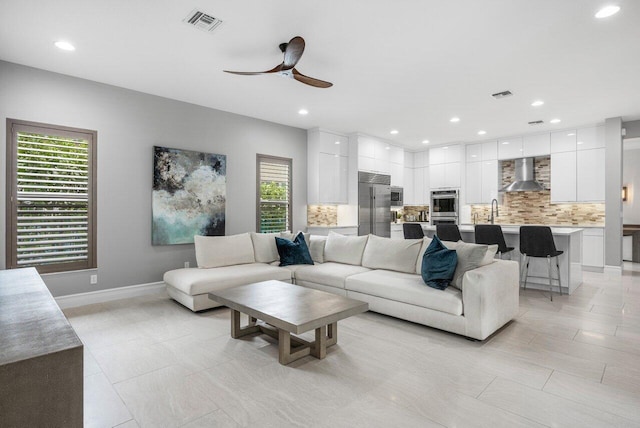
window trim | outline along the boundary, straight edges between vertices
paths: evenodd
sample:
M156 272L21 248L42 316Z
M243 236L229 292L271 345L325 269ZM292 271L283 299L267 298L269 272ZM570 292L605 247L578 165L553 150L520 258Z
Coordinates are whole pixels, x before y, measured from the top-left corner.
M289 178L288 187L289 191L288 206L288 217L289 223L287 227L290 231L293 227L292 207L293 205L293 190L292 186L293 178L293 159L291 158L281 157L257 153L256 156L256 232L260 233L260 221L261 217L260 214L261 199L260 188L260 165L262 161L271 161L275 163L288 165L289 169Z
M87 260L85 261L35 266L40 274L73 271L97 268L97 150L97 131L71 127L7 118L6 120L7 146L6 179L6 269L20 268L17 263L17 145L17 132L44 133L51 133L57 136L73 138L85 138L88 142L88 165L89 169L87 190L88 194Z

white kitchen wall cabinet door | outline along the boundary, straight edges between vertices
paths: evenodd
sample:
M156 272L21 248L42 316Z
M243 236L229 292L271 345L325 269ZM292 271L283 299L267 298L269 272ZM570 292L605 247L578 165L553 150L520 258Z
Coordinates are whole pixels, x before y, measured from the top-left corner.
M424 205L424 168L414 168L414 205Z
M319 152L330 154L336 154L342 156L348 156L348 151L349 147L348 145L349 141L348 137L340 135L322 131L320 131L319 136Z
M470 162L466 164L466 188L465 190L466 194L465 199L467 204L478 204L482 203L482 162Z
M576 142L577 130L565 130L563 131L552 132L550 135L550 143L551 153L557 153L571 151L576 151Z
M482 144L482 161L491 160L498 160L498 141L488 141L483 143Z
M599 127L582 128L577 130L577 150L587 150L605 147L604 126L597 126Z
M414 168L414 153L412 152L404 151L404 167Z
M376 141L368 137L358 136L358 156L361 156L369 158L375 158L375 147Z
M529 135L523 137L523 156L527 157L546 156L550 154L550 133L543 133L545 134Z
M445 163L445 150L441 147L436 147L438 148L433 148L429 150L429 154L428 165L436 165Z
M404 172L403 183L404 181L403 190L403 205L415 205L414 198L414 168L405 167Z
M443 165L444 169L444 182L443 187L448 188L459 188L461 185L461 162L453 162L451 163L447 163Z
M395 146L391 145L388 151L387 156L389 157L389 161L392 163L400 164L400 165L404 166L404 151L402 148Z
M404 187L404 168L402 164L390 163L391 185L395 186Z
M470 144L466 146L466 162L477 162L481 160L482 160L482 145L483 144L480 143L476 144Z
M362 156L358 156L358 170L361 171L371 172L375 172L375 159L373 158L366 157Z
M444 163L460 162L462 159L462 154L461 145L458 144L446 146L442 148L444 153Z
M570 152L555 153L551 154L551 176L550 180L551 190L551 202L575 202L577 193L576 176L576 170L577 166L576 159L576 151Z
M522 158L523 156L523 150L522 137L514 137L512 138L504 138L498 140L498 159L503 160Z
M446 187L445 174L446 169L444 164L440 164L436 165L431 165L429 168L429 180L431 189L438 189Z
M499 162L496 160L490 160L481 162L482 190L481 203L490 203L492 199L497 198L500 184L499 181Z
M428 165L428 152L424 151L422 152L415 152L414 155L414 163L413 167L416 168L420 168Z
M375 160L374 158L374 166L375 164L374 171L381 174L383 174L390 175L391 171L390 167L390 163L388 159L380 159L376 158Z
M323 153L319 153L319 204L348 204L348 157Z
M429 171L430 167L427 166L423 168L423 200L422 205L429 205L430 203L430 178Z
M576 200L579 202L604 202L605 198L605 149L601 148L588 150L577 150L577 193Z

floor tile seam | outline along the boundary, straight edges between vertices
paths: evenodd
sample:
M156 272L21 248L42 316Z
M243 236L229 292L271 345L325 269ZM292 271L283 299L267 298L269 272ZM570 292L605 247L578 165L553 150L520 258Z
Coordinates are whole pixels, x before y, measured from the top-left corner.
M553 426L544 423L533 419L529 417L516 412L510 409L506 408L500 406L486 401L480 398L480 396L476 399L485 405L486 405L510 414L515 416L518 418L526 420L531 422L536 425L543 427L553 428ZM533 388L534 390L538 391L537 389Z
M132 417L131 419L122 422L117 425L116 425L111 428L117 428L132 421L134 422L139 426L138 422Z
M483 388L481 392L477 394L474 398L477 399L493 384L498 377L497 375L494 375L493 379Z
M601 345L595 343L587 342L579 340L575 340L576 343L581 344L596 346L600 348L607 349L613 351L624 353L629 355L629 357L633 357L640 358L640 348L636 351L632 351L624 350L609 346ZM605 335L610 337L614 337L616 336ZM623 339L617 338L621 341Z
M175 365L176 366L181 365L179 364L168 364L168 365L154 369L150 371L136 375L132 377L115 382L111 382L111 381L106 373L105 374L105 375L110 382L112 386L116 387L116 386L129 381L148 375Z

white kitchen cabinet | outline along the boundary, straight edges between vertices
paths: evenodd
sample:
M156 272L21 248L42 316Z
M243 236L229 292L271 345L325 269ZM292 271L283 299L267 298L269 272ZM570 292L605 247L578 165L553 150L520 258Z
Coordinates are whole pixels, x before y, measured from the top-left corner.
M605 198L605 148L598 148L587 150L577 150L576 172L577 191L576 200L579 202L604 202ZM552 165L552 173L553 171L553 163Z
M370 158L375 158L375 146L377 141L369 137L361 136L357 136L358 144L358 156Z
M414 153L412 152L404 151L404 167L414 168Z
M318 202L321 204L348 204L348 157L333 154L319 153L319 198Z
M448 188L459 188L461 185L461 162L452 162L450 163L444 164L445 170L445 182L443 187Z
M380 159L376 158L375 160L374 158L374 172L382 174L387 174L388 176L391 172L389 159Z
M515 159L523 157L523 148L522 137L513 137L511 138L504 138L498 140L498 159L501 160Z
M455 145L451 145L442 147L444 154L444 163L461 162L462 158L462 152L461 145L457 144Z
M422 204L420 205L429 205L430 203L430 191L431 187L430 184L430 177L429 173L430 167L426 166L423 169L423 187L422 192L423 190Z
M582 264L587 267L604 268L604 228L585 228L583 231L583 244L582 248L583 252Z
M467 204L478 204L482 203L482 162L468 162L466 165L466 178L465 199Z
M403 205L415 205L414 198L414 168L404 167L404 172L403 183L404 181L403 190Z
M323 131L319 131L319 144L318 151L323 153L332 154L336 154L342 156L348 156L348 145L349 141L348 137L328 132Z
M429 155L428 164L429 166L433 165L437 165L445 163L445 150L441 147L436 147L438 148L433 148L428 151Z
M576 151L576 140L577 130L565 130L563 131L552 132L550 135L550 143L551 153L557 153L571 151Z
M577 150L587 150L605 147L604 126L596 126L598 127L582 128L577 130L577 139L576 143L577 147Z
M390 162L391 185L393 186L404 187L404 169L403 164L391 163Z
M401 148L396 146L390 145L389 148L387 156L389 157L389 161L392 163L400 164L404 166L404 150Z
M394 223L391 224L390 235L391 239L404 239L403 224L397 223L398 224Z
M498 160L498 145L497 141L488 141L483 143L482 144L482 161L491 160Z
M523 156L525 157L548 156L550 153L550 133L543 133L545 134L528 135L523 137Z
M497 160L489 160L481 162L482 190L482 195L481 199L482 203L491 203L491 199L497 198L499 189L499 164Z
M576 177L576 172L577 164L575 151L569 151L571 152L551 153L551 172L550 176L551 194L551 202L572 202L576 201L577 190Z
M424 184L424 174L425 168L414 168L414 205L423 205L425 202L425 198L424 193L425 195Z
M415 152L414 155L414 168L419 168L423 167L428 166L429 162L429 158L428 153L427 151L423 151L421 152Z
M438 164L436 165L431 165L429 168L429 180L431 189L438 189L446 187L445 184L446 181L445 176L445 171L446 169L445 164Z
M482 160L482 143L477 143L479 144L470 144L466 146L466 162L477 162L481 160Z
M363 156L358 156L358 170L361 171L371 172L375 172L376 168L375 164L375 160L376 159Z

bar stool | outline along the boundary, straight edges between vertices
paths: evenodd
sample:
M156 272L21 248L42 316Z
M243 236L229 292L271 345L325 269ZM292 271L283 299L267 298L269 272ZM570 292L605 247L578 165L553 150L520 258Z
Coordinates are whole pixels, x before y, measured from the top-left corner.
M503 254L508 253L514 250L514 247L507 247L502 230L500 225L475 225L475 243L489 245L498 244L498 251L501 260Z
M462 240L462 238L458 226L455 224L437 224L436 227L436 234L441 241L449 241L456 242Z
M550 299L553 301L552 293L553 281L558 281L560 295L562 295L558 256L564 253L556 249L552 233L550 227L542 226L520 226L520 252L523 258L523 262L521 266L521 277L524 273L524 286L525 290L528 276L529 260L530 257L547 259L549 276L548 277L550 289ZM555 258L557 273L557 277L552 277L551 262L551 258Z
M421 225L416 223L403 223L403 229L404 239L422 239L424 236L424 232Z

